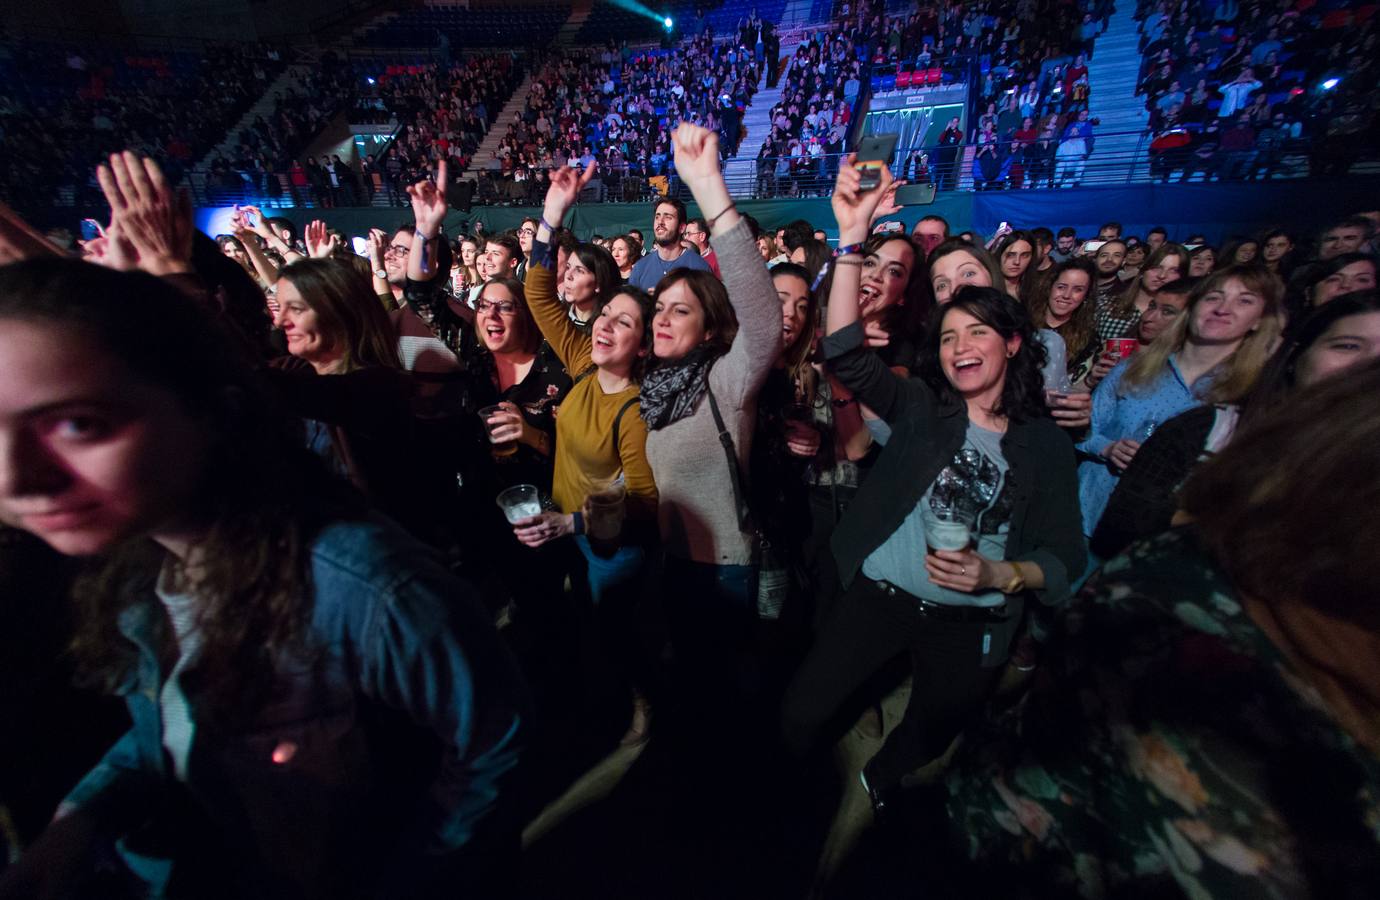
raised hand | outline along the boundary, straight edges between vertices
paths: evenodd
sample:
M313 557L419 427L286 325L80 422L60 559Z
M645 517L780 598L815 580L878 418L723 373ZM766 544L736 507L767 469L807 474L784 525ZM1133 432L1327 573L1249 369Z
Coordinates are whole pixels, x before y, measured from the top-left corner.
M97 178L112 210L112 227L118 226L137 255L139 268L156 275L190 271L193 231L190 196L184 191L174 192L155 161L141 158L130 150L109 156L109 163L97 167Z
M831 201L831 205L839 228L839 241L840 245L858 243L866 239L875 213L892 187L894 180L889 168L883 164L880 168L880 185L875 189L866 192L860 189L861 175L855 166L856 154L849 154L840 167Z
M433 183L430 179L422 180L407 188L414 214L417 235L426 240L434 239L439 233L447 211L446 193L448 182L448 173L446 160L441 160L438 164L436 179Z
M722 177L717 134L711 130L683 121L672 134L676 172L682 180L691 185Z
M266 239L274 237L272 228L267 224L266 219L260 208L252 205L236 206L237 212L243 213L247 226L257 234Z
M81 242L82 255L84 260L119 271L132 271L139 268L139 256L127 239L118 223L113 222L104 235L89 241Z
M906 184L906 180L896 180L882 193L877 207L872 215L870 224L882 219L900 212L904 207L896 202L896 192L900 185Z
M597 161L578 173L567 165L551 171L549 177L549 185L546 196L543 218L554 225L559 225L566 212L574 205L583 189L588 185L597 169Z
M312 258L327 258L333 255L338 249L340 245L339 235L329 233L326 224L321 220L314 220L307 225L304 235L308 251L308 255Z
M376 271L384 267L384 262L390 240L389 234L381 229L372 227L368 232L367 243L369 257L372 268Z

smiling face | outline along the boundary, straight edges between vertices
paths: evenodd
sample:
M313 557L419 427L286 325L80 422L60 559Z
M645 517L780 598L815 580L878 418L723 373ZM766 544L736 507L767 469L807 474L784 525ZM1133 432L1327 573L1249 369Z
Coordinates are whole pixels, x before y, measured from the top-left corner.
M1148 293L1153 294L1157 292L1165 285L1177 280L1180 276L1180 258L1176 255L1166 255L1155 268L1148 268L1143 271L1140 279L1141 287Z
M1314 306L1320 306L1342 294L1358 290L1374 289L1376 285L1376 264L1370 260L1360 260L1349 264L1321 281L1312 290L1312 301Z
M318 314L306 301L288 278L280 278L277 284L277 297L279 309L274 321L275 326L283 331L289 353L318 367L328 368L338 360L340 353L335 341L326 332Z
M409 256L413 238L412 234L403 230L398 230L393 236L384 253L384 267L386 271L388 282L393 285L401 285L405 283L407 263Z
M1077 310L1086 299L1091 287L1090 278L1086 272L1076 269L1069 269L1060 274L1052 286L1047 312L1048 326L1054 327L1067 321Z
M1017 240L1003 251L1000 259L1000 263L1003 276L1009 281L1014 282L1020 279L1028 268L1033 258L1033 248L1030 243L1024 240Z
M1257 328L1264 311L1264 299L1240 280L1233 278L1228 280L1218 289L1204 294L1193 309L1189 325L1189 334L1196 342L1212 344L1232 344L1240 341Z
M65 555L88 555L105 551L123 538L173 525L194 496L209 442L200 423L188 414L173 393L138 378L94 341L57 326L10 319L0 323L0 403L0 520L34 534Z
M655 300L655 315L653 321L653 353L659 360L678 360L710 337L705 327L705 315L703 305L685 281L678 281L669 288L658 293Z
M875 252L865 256L861 270L861 280L859 298L860 312L865 320L875 320L884 310L905 303L905 293L915 261L914 249L902 240L888 240L880 245Z
M1338 319L1301 355L1296 366L1296 381L1299 387L1305 387L1333 374L1363 364L1380 356L1380 312L1366 312Z
M945 313L941 328L939 352L941 368L946 378L963 397L970 399L994 392L999 393L1004 383L1008 360L1020 347L1020 337L1005 339L993 328L962 309L954 309Z
M965 286L973 286L992 287L991 274L978 258L964 250L955 250L932 262L930 275L936 300L941 305L949 302L954 292Z
M488 242L485 248L484 257L487 270L480 273L486 278L490 278L511 275L515 272L516 260L509 249L498 243Z
M516 300L507 285L492 283L485 286L476 302L475 328L486 348L495 354L516 352L524 348L526 337L520 324L520 315Z
M783 274L772 277L782 309L782 331L784 352L789 353L798 339L810 339L807 331L809 308L809 287L803 279L794 274Z
M604 307L594 321L591 331L591 359L594 364L608 370L622 372L630 369L636 359L647 354L642 345L644 326L641 307L634 299L626 294L616 294Z

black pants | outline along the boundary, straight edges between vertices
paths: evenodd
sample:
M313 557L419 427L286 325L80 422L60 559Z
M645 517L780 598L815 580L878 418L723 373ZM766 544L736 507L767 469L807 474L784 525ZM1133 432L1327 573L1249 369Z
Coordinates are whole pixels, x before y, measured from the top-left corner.
M781 723L787 747L803 756L843 709L855 691L897 654L909 652L913 671L912 693L903 718L866 769L871 786L884 790L898 785L905 774L939 756L982 705L1001 674L1006 642L992 632L1005 630L1006 619L995 613L991 620L951 621L922 615L915 599L901 591L888 592L860 574L835 606L784 697ZM983 656L985 636L989 652Z

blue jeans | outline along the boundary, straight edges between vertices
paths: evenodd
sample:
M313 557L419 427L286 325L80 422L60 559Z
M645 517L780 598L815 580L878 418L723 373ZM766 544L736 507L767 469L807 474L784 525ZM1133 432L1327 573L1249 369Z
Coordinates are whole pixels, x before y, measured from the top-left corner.
M637 586L645 559L644 550L638 546L621 546L608 558L594 553L586 535L575 535L575 541L587 563L587 578L593 604L597 607L621 589L631 589Z

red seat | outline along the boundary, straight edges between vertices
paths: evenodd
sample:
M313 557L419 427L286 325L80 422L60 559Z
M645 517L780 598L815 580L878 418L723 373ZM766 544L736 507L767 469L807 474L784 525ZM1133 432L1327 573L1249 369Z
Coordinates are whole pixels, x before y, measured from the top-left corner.
M942 74L942 69L938 67L934 67L927 70L925 80L926 84L933 85L937 85L941 82Z
M908 71L904 72L898 72L896 78L896 84L897 88L907 88L911 86L914 73Z

